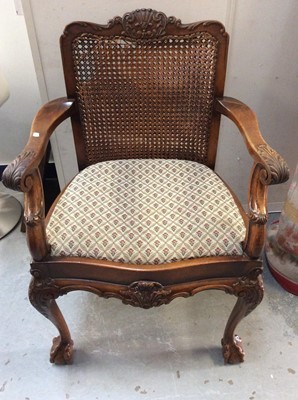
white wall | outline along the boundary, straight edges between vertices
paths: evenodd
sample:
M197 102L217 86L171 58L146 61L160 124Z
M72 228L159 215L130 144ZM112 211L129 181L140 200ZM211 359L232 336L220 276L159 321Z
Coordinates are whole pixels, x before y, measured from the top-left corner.
M150 7L181 18L184 23L208 19L216 19L222 21L231 35L226 95L236 97L250 105L257 113L265 139L285 157L293 171L297 161L298 145L298 115L297 111L298 97L298 53L297 49L298 33L298 4L297 0L208 0L125 0L108 1L104 0L50 0L23 0L27 23L29 30L43 100L56 98L65 94L59 48L59 38L66 24L75 20L86 20L105 24L113 16L142 7ZM217 163L217 169L231 185L243 201L245 201L251 160L236 129L227 120L223 120L222 132ZM55 149L55 158L59 168L60 182L68 181L76 171L73 150L69 151L70 136L69 127L65 126L60 130ZM284 185L270 189L269 203L272 209L279 208L286 197L288 185ZM32 29L36 30L36 38Z
M292 178L298 158L298 4L298 0L238 0L235 4L230 44L229 62L225 94L238 98L247 103L257 114L261 130L264 137L272 147L276 149L287 161L290 167ZM223 119L222 139L228 140L232 148L232 152L221 139L217 167L239 194L242 201L244 201L249 173L250 159L236 130L230 123ZM271 210L280 209L280 202L284 202L290 181L286 184L269 187L269 201Z
M34 115L40 104L40 97L27 33L24 16L17 15L15 6L13 0L0 0L0 64L1 70L8 83L10 92L10 96L6 103L0 109L0 165L5 165L17 156L26 143L28 138L31 122Z

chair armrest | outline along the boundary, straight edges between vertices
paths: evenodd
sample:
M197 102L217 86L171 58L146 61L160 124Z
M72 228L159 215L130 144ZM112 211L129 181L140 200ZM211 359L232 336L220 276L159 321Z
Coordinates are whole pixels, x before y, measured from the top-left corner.
M289 170L287 164L281 156L267 144L261 134L255 113L245 104L235 99L227 97L216 99L215 110L229 118L236 124L244 139L247 148L254 160L256 164L260 164L262 168L262 172L259 177L261 181L264 185L278 184L287 181L289 177Z
M28 142L23 150L17 158L9 164L3 173L2 178L3 184L9 188L27 193L31 188L33 183L32 174L38 167L45 153L51 134L60 123L71 115L74 110L75 101L65 98L60 98L49 102L40 108L33 121Z
M260 132L256 116L254 112L247 106L238 100L227 97L216 99L215 110L229 118L236 124L244 139L246 146L254 161L254 164L252 169L248 194L248 227L245 240L243 246L244 251L250 258L259 258L262 253L265 237L265 227L267 220L267 199L268 185L281 183L286 181L289 176L289 170L287 165L283 158L265 142Z
M7 187L24 192L24 220L26 227L27 242L32 257L34 261L40 261L46 259L50 253L50 247L47 240L45 225L44 198L42 183L38 167L46 151L51 134L60 123L71 115L75 109L75 102L66 98L61 98L52 101L46 104L39 110L34 119L32 125L29 138L27 144L21 153L5 170L2 177L3 182Z

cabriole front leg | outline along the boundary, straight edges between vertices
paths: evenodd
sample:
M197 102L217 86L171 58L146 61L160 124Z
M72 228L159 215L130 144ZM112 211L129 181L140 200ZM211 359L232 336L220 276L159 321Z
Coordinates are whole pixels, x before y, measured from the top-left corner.
M239 322L253 310L261 301L263 297L263 282L260 274L256 278L244 277L234 284L232 285L231 289L227 290L228 293L236 295L238 299L228 320L222 341L222 350L225 363L236 364L244 361L244 355L245 355L240 337L234 333L235 329Z
M29 298L31 303L37 310L54 324L58 330L60 335L53 339L53 343L50 354L50 362L60 365L67 364L71 364L73 359L73 342L68 327L60 310L55 300L60 294L60 288L56 286L53 280L49 279L44 280L32 278L29 288Z

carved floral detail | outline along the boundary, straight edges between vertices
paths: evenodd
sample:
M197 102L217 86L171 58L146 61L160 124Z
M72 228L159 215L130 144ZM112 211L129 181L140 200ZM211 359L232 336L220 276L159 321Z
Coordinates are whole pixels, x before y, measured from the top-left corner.
M245 276L241 278L235 283L230 287L225 290L227 293L232 294L238 297L241 297L248 306L246 311L245 316L255 309L258 305L262 301L264 292L263 282L261 276L261 269L256 268L249 276Z
M264 175L262 178L262 184L278 184L287 181L289 177L289 170L287 165L284 159L274 150L266 144L261 144L257 147L257 151L260 157L265 161L269 168L264 171Z
M119 291L122 298L122 302L125 304L129 304L133 306L141 307L145 309L152 307L156 307L165 304L169 302L169 295L171 294L171 290L165 289L160 283L148 281L140 281L132 283L127 289Z
M266 213L262 213L259 209L255 203L253 206L252 201L250 201L249 206L249 210L248 215L250 220L255 223L260 225L264 225L267 223L268 217Z
M14 190L22 191L26 191L30 190L33 182L30 174L25 177L23 176L25 171L36 156L36 152L33 150L28 150L30 151L25 151L21 153L18 157L7 166L3 173L2 178L3 184L7 187Z
M24 219L27 226L32 227L36 226L43 218L43 213L41 209L35 212L33 212L24 215Z
M55 281L49 278L45 280L35 279L33 278L30 283L29 290L29 299L32 305L42 314L47 318L50 319L49 311L48 306L48 302L57 298L62 294L59 287L55 283ZM38 276L38 269L33 271L34 276Z

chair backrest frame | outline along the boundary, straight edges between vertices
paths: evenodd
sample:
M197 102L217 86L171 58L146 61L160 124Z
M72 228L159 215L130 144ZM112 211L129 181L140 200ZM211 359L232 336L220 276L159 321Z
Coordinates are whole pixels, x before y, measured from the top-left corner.
M79 168L82 169L93 163L105 160L127 158L180 158L198 161L214 169L217 148L220 118L220 114L214 111L214 99L223 96L225 80L229 37L221 23L216 21L207 21L190 24L182 24L180 20L150 9L140 9L113 19L106 25L83 22L74 22L66 26L60 42L67 96L76 99L77 109L71 118ZM89 126L95 114L89 114L88 107L100 110L96 127ZM168 104L165 96L155 99L162 91L168 93L173 89L173 102ZM137 72L133 78L140 76L140 82L132 81L134 63L139 63ZM193 65L187 65L187 52L192 52ZM122 64L123 60L130 60L130 71L125 70ZM193 119L189 129L192 133L188 136L186 118ZM149 101L154 81L158 87ZM108 60L109 65L107 75L102 64ZM167 73L164 85L158 76ZM169 62L163 62L164 53L169 56ZM115 52L119 52L120 58L113 59ZM193 88L189 88L191 81L198 85ZM161 65L154 65L157 56ZM134 102L131 107L126 109L127 103ZM112 124L111 137L107 131ZM201 121L206 125L196 128ZM112 111L109 107L109 102L115 107ZM162 110L166 110L166 117L162 116ZM114 120L108 118L113 111ZM147 79L148 72L154 74ZM144 93L144 103L140 96ZM154 128L155 114L157 123ZM135 122L131 118L132 113L135 118ZM140 114L137 108L140 103ZM136 92L136 100L132 97Z

